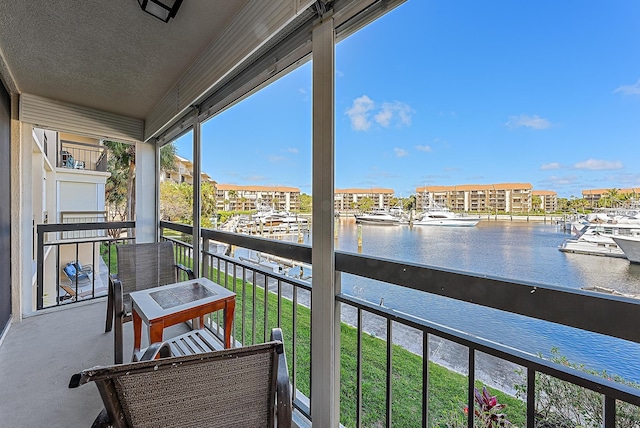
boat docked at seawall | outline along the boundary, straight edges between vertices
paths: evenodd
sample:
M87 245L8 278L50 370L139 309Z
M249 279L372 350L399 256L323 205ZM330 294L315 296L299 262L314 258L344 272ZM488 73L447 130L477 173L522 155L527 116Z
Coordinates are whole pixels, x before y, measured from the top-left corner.
M581 230L576 238L567 239L559 248L560 251L571 253L605 256L625 258L625 254L613 238L618 237L640 237L640 219L637 219L629 217L601 222L595 222L589 223Z
M570 253L591 255L624 258L626 257L623 251L618 246L611 237L592 235L594 236L581 237L573 239L567 239L559 248L560 251Z
M431 226L443 226L466 227L475 227L480 221L480 216L468 216L452 212L448 207L442 206L429 199L428 203L423 208L423 212L419 215L417 219L413 221L413 225L422 226L420 225Z
M355 214L356 223L361 224L383 225L387 225L392 226L401 224L402 218L392 214L386 210L374 210L359 214Z
M631 263L640 264L640 236L615 236L611 239L613 239L623 252L626 257Z
M278 211L270 206L258 201L256 204L257 212L251 216L251 220L257 225L272 226L287 226L291 228L301 227L308 228L308 219L306 218L287 211Z

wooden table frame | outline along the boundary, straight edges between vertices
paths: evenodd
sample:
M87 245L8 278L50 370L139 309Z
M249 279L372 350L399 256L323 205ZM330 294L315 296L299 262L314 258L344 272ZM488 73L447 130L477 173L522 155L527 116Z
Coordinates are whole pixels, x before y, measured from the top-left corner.
M196 279L134 292L131 293L134 336L134 354L140 350L142 335L142 324L143 320L148 326L149 336L149 344L163 341L163 332L164 328L190 320L199 320L200 328L204 327L204 316L211 313L222 309L224 313L224 324L225 348L231 348L231 333L235 307L235 293L205 278ZM164 309L151 297L151 293L195 283L199 283L215 293L215 296L204 298L170 308Z

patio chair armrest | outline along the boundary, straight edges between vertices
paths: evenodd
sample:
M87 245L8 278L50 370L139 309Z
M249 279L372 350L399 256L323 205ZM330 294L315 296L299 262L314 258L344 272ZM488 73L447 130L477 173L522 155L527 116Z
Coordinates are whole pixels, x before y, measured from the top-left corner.
M187 274L189 280L195 279L195 275L192 269L188 268L185 266L181 264L177 264L175 265L177 269L181 270Z
M171 356L171 350L169 342L157 342L152 344L147 348L143 350L145 352L134 354L133 362L140 361L155 360L159 357L162 358L166 358Z
M271 339L280 342L277 348L278 358L278 369L276 385L276 411L277 425L279 428L284 427L291 427L292 419L292 399L288 368L284 347L283 334L281 328L273 328L271 332Z
M120 317L123 316L124 310L124 297L123 293L122 282L118 279L114 277L112 284L113 288L113 292L114 312L116 317Z

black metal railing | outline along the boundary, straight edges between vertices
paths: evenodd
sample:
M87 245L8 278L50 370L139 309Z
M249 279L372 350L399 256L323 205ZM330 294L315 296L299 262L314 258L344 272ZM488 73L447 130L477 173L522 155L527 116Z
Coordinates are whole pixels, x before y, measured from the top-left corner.
M626 298L539 284L517 282L409 263L336 251L336 270L344 274L367 278L406 288L579 329L640 343L640 330L633 327L640 316L640 302ZM523 367L525 378L526 425L534 428L536 417L536 374L543 374L600 394L603 404L601 418L604 427L623 426L615 420L617 403L623 402L640 407L640 389L516 350L508 344L499 344L340 292L335 300L357 312L355 326L358 334L356 388L356 426L362 426L363 396L363 359L361 339L365 332L362 321L363 314L380 317L386 326L387 360L386 382L383 386L386 398L384 425L392 426L393 384L392 380L394 328L397 324L416 330L422 335L422 356L429 355L429 337L436 336L466 347L468 351L468 370L467 403L469 410L474 408L475 367L478 354L483 353ZM277 307L274 323L281 324L283 300L292 300L294 308L298 303L298 292L312 292L309 284L228 255L206 251L209 240L303 263L310 263L312 250L308 246L281 242L217 231L202 230L204 249L203 271L213 275L211 279L241 294L240 326L237 319L233 334L242 343L266 338L269 310L256 312L254 304L258 299L271 304L270 294ZM416 398L415 407L421 409L422 426L429 425L429 395L428 358L423 358L422 396ZM296 366L301 350L294 331L292 348L294 385L298 386ZM298 391L297 408L309 417L308 399ZM192 228L163 222L162 226L188 234ZM474 411L467 412L467 426L473 426ZM290 298L282 291L285 284L292 289ZM293 330L300 320L293 319ZM306 355L307 362L311 366L310 355ZM219 329L217 322L211 325ZM256 338L256 328L260 333Z
M279 326L289 333L287 355L291 362L291 377L295 393L294 406L309 418L309 410L311 353L310 348L310 303L312 288L309 282L284 274L280 268L296 264L306 266L311 263L311 250L309 246L225 232L202 229L203 258L201 264L203 275L237 293L237 299L232 335L236 343L249 344L267 340L269 328ZM632 299L533 283L519 282L344 252L336 252L335 264L338 275L352 275L447 298L625 340L640 344L640 329L634 328L640 316L640 302ZM622 402L640 407L640 390L626 384L585 372L514 349L509 343L500 344L347 294L339 292L334 299L342 305L343 314L348 310L356 313L354 327L357 333L355 388L355 426L363 426L363 411L369 398L363 395L363 373L366 369L367 357L363 352L362 339L368 334L363 325L363 316L373 316L383 320L386 349L386 380L379 387L385 394L384 416L380 423L389 426L393 425L394 371L394 335L399 325L417 331L422 341L421 393L412 398L423 426L429 426L429 358L429 339L434 336L459 344L468 350L467 407L473 409L477 358L479 354L486 354L520 366L526 375L524 396L527 426L534 427L536 422L536 376L542 374L597 393L603 404L600 418L604 427L624 426L616 418L616 409ZM44 253L47 246L58 250L61 244L74 245L77 261L84 240L65 242L45 239L46 233L55 236L63 231L110 228L133 229L133 222L38 225L38 307L43 308ZM178 262L190 266L193 253L190 226L161 222L161 238L175 242ZM222 338L221 320L213 313L206 324L218 337ZM239 251L252 251L265 257L241 256ZM271 269L261 265L262 260L270 260L277 269ZM473 426L473 411L468 411L467 426ZM224 244L225 251L211 250L216 243ZM112 238L107 246L117 241L136 238ZM59 274L60 264L59 257L53 264ZM100 240L93 240L94 248Z
M107 151L105 147L88 144L79 142L61 141L60 149L56 165L60 168L74 169L105 172L107 171Z
M106 295L108 287L108 274L117 272L114 245L127 242L135 242L135 222L89 222L87 223L43 224L37 225L37 249L36 266L37 270L36 305L37 310L94 298ZM73 265L72 269L66 268L69 264Z

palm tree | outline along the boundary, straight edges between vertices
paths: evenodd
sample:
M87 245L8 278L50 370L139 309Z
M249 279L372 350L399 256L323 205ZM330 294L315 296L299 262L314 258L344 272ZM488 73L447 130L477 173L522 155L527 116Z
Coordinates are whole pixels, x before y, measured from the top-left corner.
M110 205L118 205L123 202L125 206L124 212L127 220L135 220L135 145L114 141L105 141L104 144L108 151L108 167L109 171L112 175L107 180L106 193L105 198ZM176 150L175 144L171 143L162 147L160 151L160 170L164 172L175 170L175 158ZM124 201L122 200L124 194Z
M612 188L607 191L606 195L610 202L611 207L613 208L616 203L619 199L619 192L617 188Z
M230 200L231 200L235 203L233 204L234 210L236 207L236 200L238 196L238 194L236 190L230 190L228 194Z
M532 203L532 207L534 211L540 210L542 205L542 198L538 195L533 195L531 199Z

